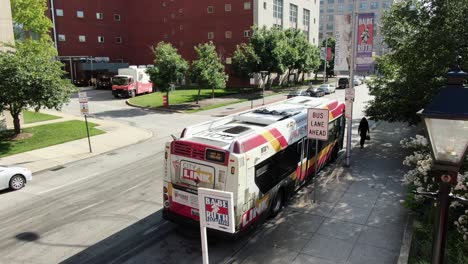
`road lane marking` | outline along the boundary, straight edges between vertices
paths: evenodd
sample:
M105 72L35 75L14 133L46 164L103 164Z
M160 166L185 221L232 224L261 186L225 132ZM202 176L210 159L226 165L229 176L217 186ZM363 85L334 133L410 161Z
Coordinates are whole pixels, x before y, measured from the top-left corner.
M142 234L145 236L157 230L168 223L169 222L165 222L161 224L162 225L156 226L154 227L149 229Z
M87 176L76 180L59 186L43 191L38 193L38 195L44 194L55 190L60 189L64 187L66 187L79 182L85 180L89 178L97 176L95 175L97 174L94 174Z

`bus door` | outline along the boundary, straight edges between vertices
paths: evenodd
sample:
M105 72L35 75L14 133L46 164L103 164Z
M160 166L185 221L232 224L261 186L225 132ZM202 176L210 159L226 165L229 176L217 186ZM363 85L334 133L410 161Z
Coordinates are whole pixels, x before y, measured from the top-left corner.
M298 169L296 171L296 188L297 188L302 185L302 184L305 180L306 170L306 151L307 153L306 144L306 139L304 138L298 142L297 148L297 152L300 158L299 159Z

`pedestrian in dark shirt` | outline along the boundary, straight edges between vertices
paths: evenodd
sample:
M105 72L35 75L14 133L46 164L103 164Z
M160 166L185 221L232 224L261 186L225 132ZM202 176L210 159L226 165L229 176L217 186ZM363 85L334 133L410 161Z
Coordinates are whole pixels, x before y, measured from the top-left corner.
M360 138L360 142L361 150L364 146L365 140L366 140L368 136L367 133L370 132L369 127L369 125L367 119L364 117L363 117L360 122L358 129L358 133L359 133L361 140Z

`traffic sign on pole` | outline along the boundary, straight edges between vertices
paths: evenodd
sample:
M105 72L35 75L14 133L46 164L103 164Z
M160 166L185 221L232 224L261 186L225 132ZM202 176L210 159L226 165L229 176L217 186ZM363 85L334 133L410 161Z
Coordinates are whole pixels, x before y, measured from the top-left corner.
M355 93L355 89L353 88L346 88L345 91L345 100L348 101L353 101L354 103Z
M78 93L79 97L79 103L88 103L88 99L87 94L84 90L84 92L80 92Z
M323 109L312 108L308 109L308 133L307 137L310 139L324 140L328 140L328 134L329 114L329 110L327 109Z

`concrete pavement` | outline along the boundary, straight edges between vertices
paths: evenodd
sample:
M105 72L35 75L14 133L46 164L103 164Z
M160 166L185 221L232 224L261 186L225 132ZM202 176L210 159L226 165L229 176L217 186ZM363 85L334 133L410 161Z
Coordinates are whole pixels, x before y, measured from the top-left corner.
M17 166L25 167L36 173L49 169L57 168L67 163L95 156L129 145L151 138L153 133L148 130L134 127L118 122L93 118L88 118L88 121L98 124L97 128L107 132L103 134L91 137L92 153L89 152L88 139L85 138L27 152L5 157L0 159L0 165ZM66 114L56 111L44 110L40 112L63 117L62 118L43 122L22 125L24 128L34 126L53 123L62 122L70 120L84 120L84 118Z
M407 220L408 213L402 204L405 194L405 188L401 185L404 172L402 161L406 152L398 144L402 138L413 135L413 131L404 124L379 123L371 133L372 139L364 149L354 148L351 157L351 165L348 169L339 165L335 169L329 168L324 170L320 177L317 195L317 203L313 203L314 189L312 184L303 189L292 199L279 216L267 222L264 229L225 263L315 263L328 264L345 263L354 264L397 263Z

